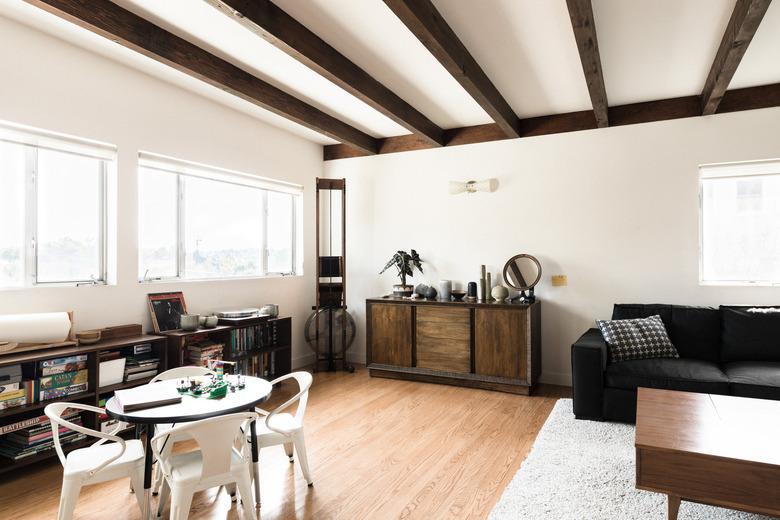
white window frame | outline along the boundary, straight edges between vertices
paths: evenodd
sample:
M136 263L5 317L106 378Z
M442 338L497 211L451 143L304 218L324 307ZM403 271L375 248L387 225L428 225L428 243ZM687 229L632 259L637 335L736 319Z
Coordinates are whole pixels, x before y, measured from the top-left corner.
M0 121L0 141L22 146L25 152L24 183L25 187L24 224L24 272L22 285L2 289L20 289L32 287L107 285L109 280L108 257L108 195L109 171L114 167L116 159L116 147L110 144L78 138L3 121ZM88 280L63 280L42 282L38 280L38 152L41 149L86 157L100 161L99 190L99 275Z
M712 280L704 278L704 184L707 179L738 178L748 178L769 175L780 175L780 159L764 160L709 164L704 164L699 166L699 252L699 286L780 286L780 280Z
M298 276L302 275L299 268L298 209L302 202L303 187L295 184L243 173L148 152L138 152L138 174L141 175L141 169L153 170L176 176L177 193L176 197L177 209L176 274L172 276L160 277L139 277L139 283L149 283L175 281L189 282L215 280L254 279L272 277ZM259 190L263 207L263 239L261 245L261 267L259 275L245 276L225 276L201 278L186 277L185 211L186 203L186 180L188 176L237 185L243 187ZM269 215L267 195L270 191L292 195L291 235L292 259L292 270L288 272L268 272L269 251L267 242L268 238Z

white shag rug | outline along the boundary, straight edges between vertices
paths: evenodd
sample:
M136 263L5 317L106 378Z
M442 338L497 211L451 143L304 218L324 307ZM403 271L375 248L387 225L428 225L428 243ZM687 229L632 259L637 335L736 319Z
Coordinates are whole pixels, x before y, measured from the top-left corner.
M616 423L576 420L573 415L571 399L562 399L557 402L539 434L530 453L490 514L491 520L666 520L667 495L637 490L635 484L634 426ZM771 520L767 517L682 501L678 520Z

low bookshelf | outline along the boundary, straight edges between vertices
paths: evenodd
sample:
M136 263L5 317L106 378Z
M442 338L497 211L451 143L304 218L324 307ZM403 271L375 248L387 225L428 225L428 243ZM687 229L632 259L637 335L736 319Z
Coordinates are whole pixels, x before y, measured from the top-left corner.
M242 374L265 378L269 381L292 372L292 317L249 317L247 318L221 319L215 328L201 328L195 331L173 331L160 333L168 338L168 351L169 367L206 363L208 357L198 357L197 352L202 353L212 348L214 358L234 363L232 371ZM217 350L216 346L222 346L221 350Z
M49 403L67 401L98 406L113 395L114 391L121 388L128 388L147 383L151 376L131 381L123 382L99 387L101 359L105 357L124 357L127 352L135 352L134 347L142 346L142 350L148 350L148 356L158 360L155 370L164 371L167 367L167 338L157 335L135 334L130 336L105 340L92 345L70 346L16 353L10 352L0 356L0 367L21 365L23 380L30 381L45 377L42 371L43 362L52 363L56 360L69 360L69 368L64 368L61 373L71 373L86 369L86 378L74 379L84 386L83 390L41 400L41 389L34 385L32 392L37 395L36 401L0 410L0 440L13 433L18 437L25 432L49 425L44 416L44 408ZM57 456L55 450L45 442L21 458L16 459L0 454L0 479L10 471ZM83 413L80 418L82 424L89 428L99 430L102 420L93 413ZM84 447L96 441L89 437L64 444L63 449L66 453L74 449ZM133 436L135 430L131 427L121 432L123 436Z

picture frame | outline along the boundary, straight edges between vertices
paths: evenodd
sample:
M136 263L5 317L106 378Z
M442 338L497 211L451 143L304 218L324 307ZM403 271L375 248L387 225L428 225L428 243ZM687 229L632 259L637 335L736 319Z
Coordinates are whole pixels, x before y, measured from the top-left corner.
M175 292L153 293L148 293L148 305L155 334L181 329L181 314L187 314L186 304L182 291Z

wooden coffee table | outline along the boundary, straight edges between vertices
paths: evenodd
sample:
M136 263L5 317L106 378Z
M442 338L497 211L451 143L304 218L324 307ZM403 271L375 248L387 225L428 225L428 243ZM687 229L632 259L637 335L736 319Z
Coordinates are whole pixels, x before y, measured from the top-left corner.
M668 495L668 519L676 520L681 499L755 513L780 516L780 401L776 401L643 388L639 388L635 444L636 450L636 488Z

